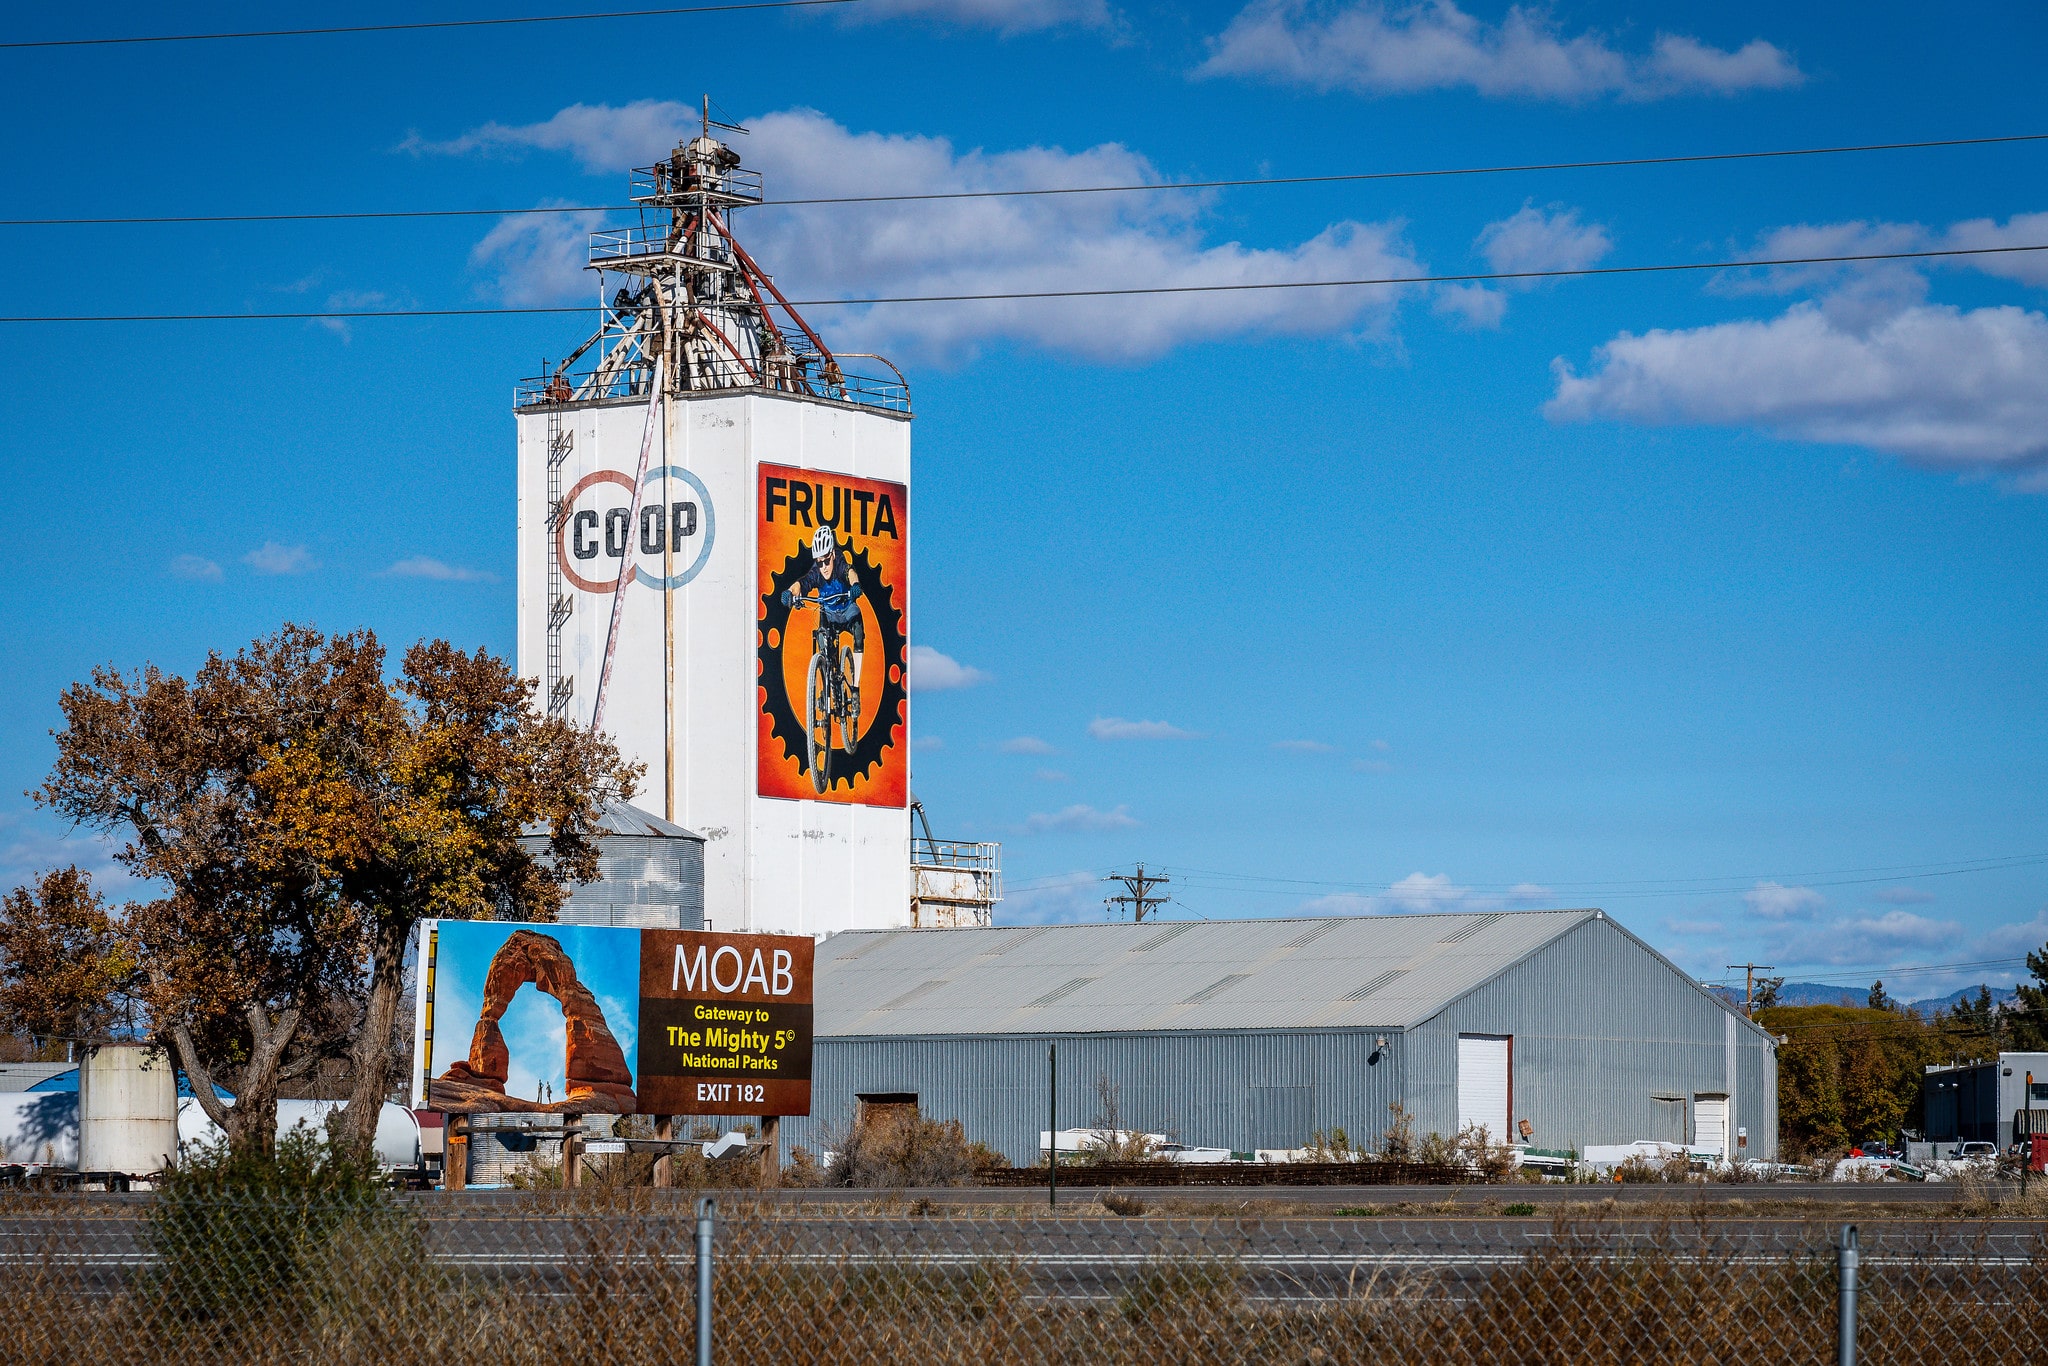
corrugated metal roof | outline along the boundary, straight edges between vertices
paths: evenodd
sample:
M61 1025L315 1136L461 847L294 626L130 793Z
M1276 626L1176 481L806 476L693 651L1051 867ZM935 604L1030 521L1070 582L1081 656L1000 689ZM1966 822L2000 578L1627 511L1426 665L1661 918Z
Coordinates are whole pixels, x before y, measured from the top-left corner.
M1303 1028L1403 1028L1428 1019L1452 1001L1599 912L1562 910L1344 918L844 932L825 941L816 952L815 1029L819 1036L921 1035Z
M630 803L621 800L612 799L604 801L598 825L601 834L626 836L682 838L703 842L702 836L645 811ZM534 824L522 828L521 836L545 836L550 832L546 824Z

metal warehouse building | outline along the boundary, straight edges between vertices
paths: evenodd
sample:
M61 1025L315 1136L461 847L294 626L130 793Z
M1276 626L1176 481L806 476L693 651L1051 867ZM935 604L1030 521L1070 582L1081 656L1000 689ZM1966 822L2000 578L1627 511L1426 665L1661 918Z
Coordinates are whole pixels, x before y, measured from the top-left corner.
M1057 1041L1060 1125L1085 1125L1096 1112L1100 1079L1118 1087L1124 1125L1232 1150L1300 1147L1314 1129L1342 1126L1366 1147L1376 1143L1397 1100L1413 1112L1417 1134L1454 1132L1472 1121L1544 1149L1660 1138L1762 1159L1776 1156L1776 1040L1597 909L1439 915L841 932L817 948L813 1115L784 1125L785 1141L813 1147L862 1102L915 1103L926 1117L961 1120L967 1133L1022 1165L1036 1161L1047 1114L1047 1041Z

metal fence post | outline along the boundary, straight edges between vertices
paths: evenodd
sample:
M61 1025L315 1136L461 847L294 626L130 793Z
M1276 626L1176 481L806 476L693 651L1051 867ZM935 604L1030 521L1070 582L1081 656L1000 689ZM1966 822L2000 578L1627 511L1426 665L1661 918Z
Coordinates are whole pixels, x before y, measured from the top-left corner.
M699 1198L696 1207L697 1282L696 1299L696 1366L712 1366L712 1331L713 1274L712 1249L716 1204L712 1198Z
M1856 1226L1844 1225L1838 1250L1838 1290L1839 1298L1838 1319L1838 1366L1855 1366L1857 1359L1857 1310L1859 1257Z

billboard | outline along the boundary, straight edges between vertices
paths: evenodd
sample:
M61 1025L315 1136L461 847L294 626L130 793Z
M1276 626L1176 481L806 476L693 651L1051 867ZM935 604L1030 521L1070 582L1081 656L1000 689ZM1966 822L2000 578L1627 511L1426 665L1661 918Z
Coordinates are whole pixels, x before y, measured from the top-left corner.
M900 808L907 806L909 785L906 736L908 585L908 498L905 484L764 463L757 467L757 597L758 789L760 796Z
M807 937L473 921L427 921L420 928L420 978L413 1089L415 1107L453 1113L524 1112L740 1115L809 1114L814 941Z

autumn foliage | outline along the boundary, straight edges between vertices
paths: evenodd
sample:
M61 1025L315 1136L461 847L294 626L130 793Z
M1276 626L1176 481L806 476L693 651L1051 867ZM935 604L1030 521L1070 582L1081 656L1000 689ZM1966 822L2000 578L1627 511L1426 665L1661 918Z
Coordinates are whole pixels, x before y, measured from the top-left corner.
M119 838L118 863L161 895L110 914L75 870L51 875L7 900L0 916L0 1028L91 1035L129 995L140 1008L136 1026L174 1049L200 1100L238 1151L266 1151L273 1138L278 1084L345 1057L354 1081L340 1136L366 1147L386 1092L409 936L424 917L552 920L569 886L596 876L596 827L606 798L631 796L636 773L602 737L534 711L531 684L486 652L465 653L442 641L414 645L390 678L384 648L368 630L333 637L289 624L229 657L214 653L188 681L150 665L128 675L106 667L62 694L56 765L35 798L56 813ZM530 827L549 834L546 855L536 858L518 839ZM66 962L69 971L26 984L35 963ZM216 1081L237 1098L230 1106L213 1095Z

